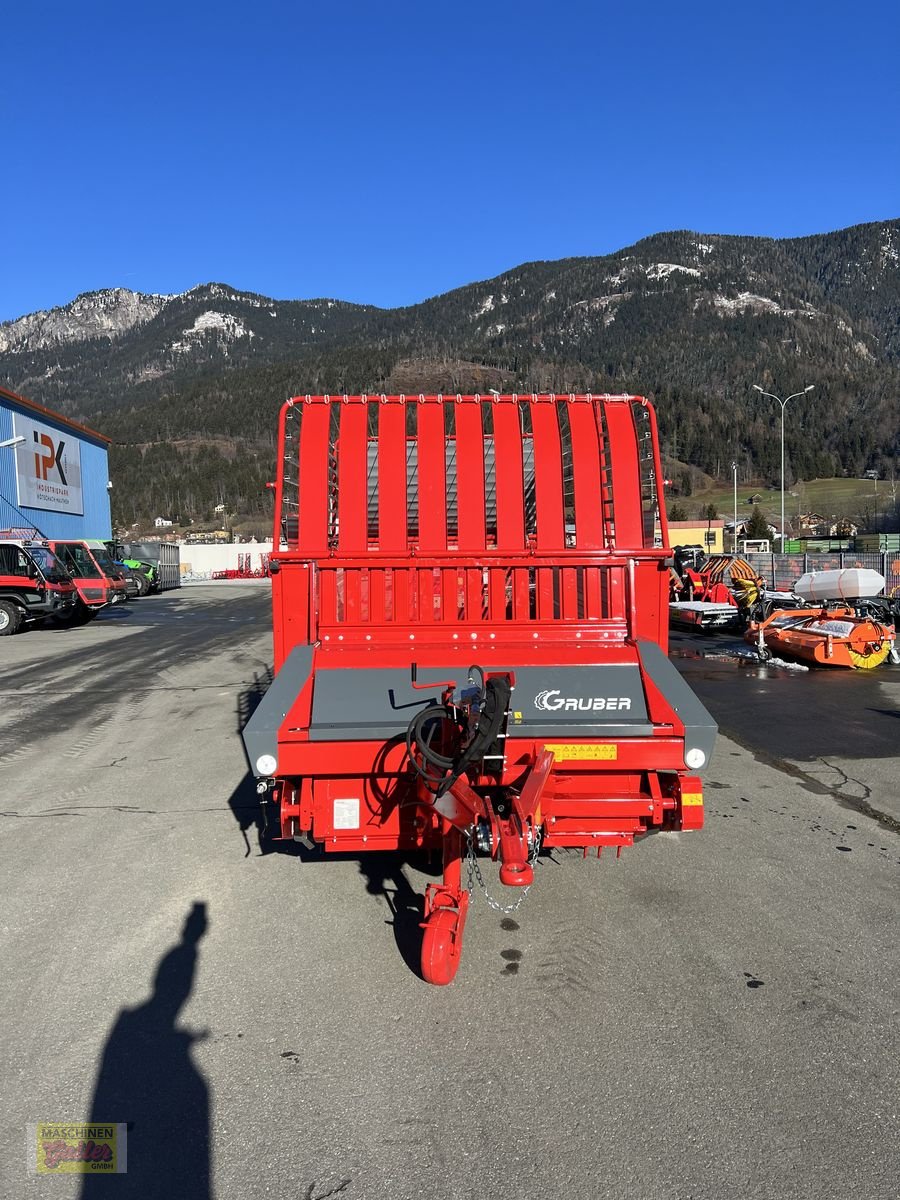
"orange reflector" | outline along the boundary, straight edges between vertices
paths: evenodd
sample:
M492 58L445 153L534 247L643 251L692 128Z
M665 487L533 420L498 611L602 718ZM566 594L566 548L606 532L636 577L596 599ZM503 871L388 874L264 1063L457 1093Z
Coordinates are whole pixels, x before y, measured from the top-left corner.
M682 830L699 829L703 827L704 821L704 811L702 783L698 776L682 776L679 781L680 787L680 826Z

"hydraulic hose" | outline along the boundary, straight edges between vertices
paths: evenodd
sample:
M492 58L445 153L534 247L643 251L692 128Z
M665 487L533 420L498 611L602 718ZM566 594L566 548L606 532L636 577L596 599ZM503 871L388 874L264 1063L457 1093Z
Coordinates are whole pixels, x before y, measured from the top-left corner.
M508 708L511 690L508 680L502 676L485 681L484 671L477 665L469 669L470 680L474 683L473 673L478 672L481 682L478 719L468 741L462 743L455 754L443 754L433 748L428 737L423 736L425 725L437 721L436 729L446 722L455 726L456 735L461 742L465 732L455 711L446 705L431 706L420 711L410 722L407 730L406 741L410 762L427 787L438 796L445 794L472 764L481 760L499 733ZM415 751L422 757L420 762Z

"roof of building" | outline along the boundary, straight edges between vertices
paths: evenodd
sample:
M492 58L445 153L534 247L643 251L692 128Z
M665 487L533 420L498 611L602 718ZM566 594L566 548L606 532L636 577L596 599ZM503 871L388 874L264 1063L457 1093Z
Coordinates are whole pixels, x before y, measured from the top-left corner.
M34 401L27 399L0 384L0 400L6 399L27 410L51 419L55 422L72 429L81 434L109 445L112 440L104 435L80 423L62 415Z

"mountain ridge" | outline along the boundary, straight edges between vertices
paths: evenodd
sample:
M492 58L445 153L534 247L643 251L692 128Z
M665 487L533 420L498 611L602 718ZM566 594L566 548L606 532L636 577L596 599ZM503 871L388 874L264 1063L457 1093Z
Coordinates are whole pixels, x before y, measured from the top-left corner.
M286 395L318 391L483 390L484 382L513 391L629 391L647 394L657 403L665 448L671 457L720 476L734 456L744 474L776 475L780 448L772 430L775 406L750 392L751 383L786 396L812 382L817 390L787 413L789 472L807 477L900 464L900 218L790 240L679 231L655 234L609 255L534 261L403 308L389 309L332 299L278 300L213 281L167 297L112 289L80 295L68 305L0 324L0 375L13 389L104 430L116 440L113 466L131 476L141 517L160 507L204 511L225 492L250 511L266 502L260 484L271 475L276 410ZM201 442L220 435L239 440L238 457L225 468ZM147 447L196 440L196 454L181 447L174 473Z

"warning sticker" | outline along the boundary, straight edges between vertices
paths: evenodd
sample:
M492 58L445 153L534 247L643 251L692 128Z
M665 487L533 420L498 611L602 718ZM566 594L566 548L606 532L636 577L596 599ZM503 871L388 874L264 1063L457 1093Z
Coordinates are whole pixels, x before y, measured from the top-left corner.
M682 806L703 806L703 797L701 793L683 793L681 797Z
M609 743L595 744L546 744L545 749L552 752L556 760L582 761L608 761L617 759L617 745Z

